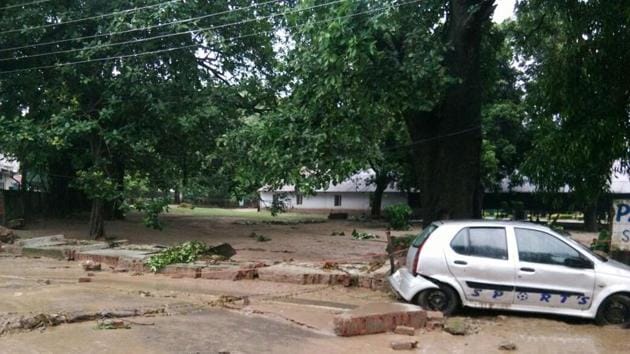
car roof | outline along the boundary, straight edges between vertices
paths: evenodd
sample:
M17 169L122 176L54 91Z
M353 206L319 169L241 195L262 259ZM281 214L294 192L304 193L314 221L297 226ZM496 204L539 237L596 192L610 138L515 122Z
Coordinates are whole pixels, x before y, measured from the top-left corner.
M433 224L440 225L467 226L471 226L473 227L478 226L482 227L484 226L489 227L487 226L503 227L507 226L518 227L524 227L541 230L548 231L551 229L548 226L525 221L494 220L489 220L470 219L466 220L442 220L433 222Z

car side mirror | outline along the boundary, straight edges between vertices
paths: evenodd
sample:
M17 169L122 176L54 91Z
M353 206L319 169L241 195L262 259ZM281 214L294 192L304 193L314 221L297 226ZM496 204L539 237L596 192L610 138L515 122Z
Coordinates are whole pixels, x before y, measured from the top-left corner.
M593 269L594 267L593 263L590 260L579 257L569 257L564 259L564 265L568 267L582 269Z

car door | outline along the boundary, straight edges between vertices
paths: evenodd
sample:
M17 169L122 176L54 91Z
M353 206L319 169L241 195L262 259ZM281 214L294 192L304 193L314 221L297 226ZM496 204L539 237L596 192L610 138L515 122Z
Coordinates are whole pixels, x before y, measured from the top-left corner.
M508 253L508 241L505 227L467 227L460 230L452 239L445 253L449 270L464 291L465 298L469 301L500 304L512 304L514 291L515 265Z
M515 227L514 232L518 251L515 304L524 305L578 309L585 309L590 307L595 283L595 274L592 262L580 252L560 237L539 230Z

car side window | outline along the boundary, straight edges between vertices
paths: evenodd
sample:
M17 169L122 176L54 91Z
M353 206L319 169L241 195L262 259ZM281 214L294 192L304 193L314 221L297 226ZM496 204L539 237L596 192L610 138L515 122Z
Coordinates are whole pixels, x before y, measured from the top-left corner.
M451 248L457 253L463 255L508 260L508 256L506 236L505 228L473 227L462 229L453 239L451 243Z
M553 236L544 232L530 229L515 228L515 232L518 250L519 260L527 262L548 264L557 265L565 265L568 258L579 259L580 255L575 249Z

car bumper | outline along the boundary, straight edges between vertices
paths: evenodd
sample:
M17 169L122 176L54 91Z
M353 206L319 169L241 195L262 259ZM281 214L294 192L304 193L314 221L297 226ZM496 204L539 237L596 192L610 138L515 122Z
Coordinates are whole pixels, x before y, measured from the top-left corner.
M432 288L439 288L436 284L420 276L414 276L406 267L402 267L389 277L388 280L392 288L403 298L407 301L411 301L415 295L424 290Z

